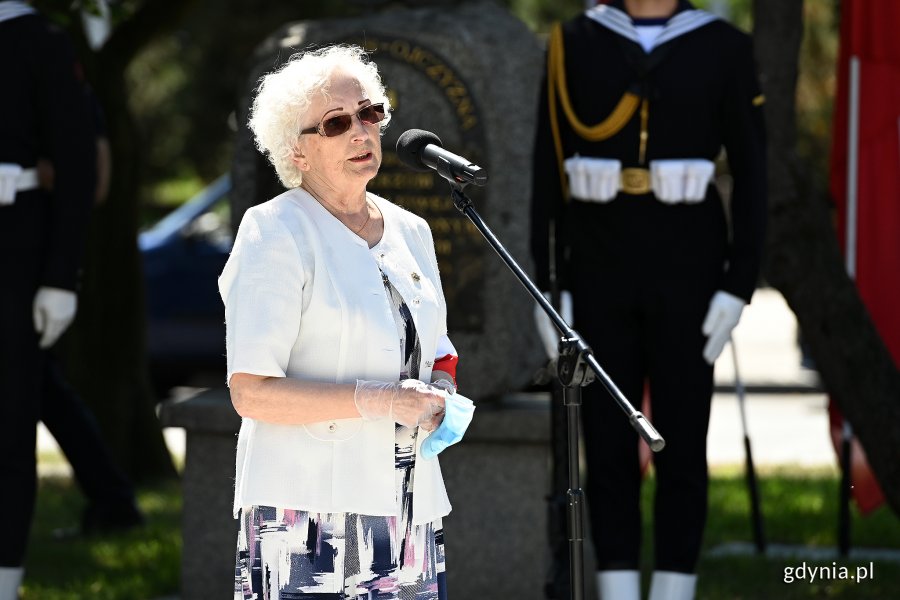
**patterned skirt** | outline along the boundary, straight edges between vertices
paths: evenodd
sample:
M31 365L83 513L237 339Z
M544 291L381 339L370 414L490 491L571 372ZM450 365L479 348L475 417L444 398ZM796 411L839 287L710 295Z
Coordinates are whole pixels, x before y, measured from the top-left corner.
M412 525L412 489L415 461L415 429L397 426L396 475L400 516L371 516L352 513L319 513L265 506L252 506L242 509L235 570L235 600L447 600L442 523L440 519L421 525Z

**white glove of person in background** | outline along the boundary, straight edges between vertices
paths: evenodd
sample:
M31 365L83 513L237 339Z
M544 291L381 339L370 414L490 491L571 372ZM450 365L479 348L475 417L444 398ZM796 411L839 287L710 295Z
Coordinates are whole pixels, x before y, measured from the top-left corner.
M710 302L708 311L702 326L702 332L708 339L703 351L703 356L708 364L713 365L723 350L725 344L730 338L732 331L739 321L743 309L746 304L744 300L722 290L715 293Z
M561 335L553 323L539 305L535 303L533 316L537 330L549 360L557 358L558 354L558 347ZM572 296L569 291L560 291L560 302L561 306L557 309L561 317L571 326L573 325L573 305ZM544 292L544 295L550 302L551 296L550 292Z
M443 419L445 402L448 392L440 387L430 385L418 380L409 379L398 382L392 382L357 380L354 401L363 420L374 420L391 417L396 423L409 427L420 426L424 429L430 431L438 427Z
M52 346L73 321L77 310L77 296L73 291L52 287L40 287L33 301L33 318L35 329L41 336L39 343L40 348L46 349Z

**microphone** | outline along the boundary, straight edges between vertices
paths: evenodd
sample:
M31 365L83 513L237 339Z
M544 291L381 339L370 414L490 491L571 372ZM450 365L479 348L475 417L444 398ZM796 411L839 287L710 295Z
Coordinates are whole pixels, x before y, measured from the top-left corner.
M472 183L479 186L485 185L487 181L487 174L486 170L457 155L445 150L439 137L433 133L418 129L410 129L403 133L397 141L396 152L401 162L415 171L426 172L430 169L436 170L440 175L452 182L465 184Z

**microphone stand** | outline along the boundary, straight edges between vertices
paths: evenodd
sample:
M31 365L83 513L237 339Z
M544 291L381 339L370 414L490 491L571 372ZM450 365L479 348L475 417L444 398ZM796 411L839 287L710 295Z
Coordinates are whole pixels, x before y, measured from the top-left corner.
M564 389L564 404L567 410L568 458L569 488L567 492L567 507L570 565L571 599L584 600L583 547L583 523L584 495L580 486L579 449L578 435L580 418L581 388L598 378L626 415L631 425L655 453L664 448L665 442L642 413L636 410L603 369L584 340L557 312L477 213L463 190L467 183L459 181L439 168L439 172L449 181L454 206L470 220L544 311L562 334L557 365L557 376Z

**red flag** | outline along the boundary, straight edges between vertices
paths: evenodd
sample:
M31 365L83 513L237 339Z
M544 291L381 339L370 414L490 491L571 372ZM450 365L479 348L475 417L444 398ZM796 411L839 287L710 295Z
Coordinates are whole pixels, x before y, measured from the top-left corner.
M838 220L838 235L844 247L848 271L855 280L861 297L896 364L900 364L900 270L900 123L900 38L896 31L900 18L900 3L895 0L843 0L837 91L834 114L831 161L831 193L836 205ZM855 497L860 507L874 508L884 500L875 483L873 496L860 490L873 490L873 481L858 480L860 469L855 465L853 472Z

